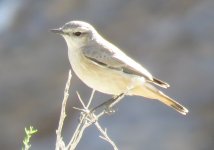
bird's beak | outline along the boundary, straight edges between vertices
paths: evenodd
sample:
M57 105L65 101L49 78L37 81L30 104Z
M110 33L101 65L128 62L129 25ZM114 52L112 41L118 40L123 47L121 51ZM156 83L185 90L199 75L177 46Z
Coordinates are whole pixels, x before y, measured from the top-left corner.
M63 35L64 34L64 30L63 32L62 28L57 28L59 29L51 29L50 31L57 34Z

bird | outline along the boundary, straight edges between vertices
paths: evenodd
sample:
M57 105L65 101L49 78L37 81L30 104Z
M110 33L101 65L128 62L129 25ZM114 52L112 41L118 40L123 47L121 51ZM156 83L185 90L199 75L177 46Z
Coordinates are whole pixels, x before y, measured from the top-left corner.
M81 81L85 83L89 87L99 92L115 96L119 95L123 93L130 96L139 96L151 99L157 100L170 107L182 114L186 115L189 110L175 100L167 95L157 88L158 85L161 88L168 88L170 85L164 81L161 80L155 77L146 69L140 64L130 57L124 52L116 46L101 36L95 28L90 24L86 22L82 21L75 20L65 23L62 27L55 29L51 29L52 32L59 34L64 38L67 44L68 50L68 56L72 69Z

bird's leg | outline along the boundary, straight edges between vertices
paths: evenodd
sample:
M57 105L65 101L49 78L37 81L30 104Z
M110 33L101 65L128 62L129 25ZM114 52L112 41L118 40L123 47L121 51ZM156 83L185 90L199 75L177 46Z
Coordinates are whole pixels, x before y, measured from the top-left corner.
M120 103L120 101L125 95L125 93L122 93L116 96L113 96L112 98L106 101L92 109L91 112L97 111L96 110L104 107L106 113L109 114L113 113L115 111L111 108L118 103L119 101Z
M124 92L118 95L113 96L112 98L106 101L92 109L91 112L97 111L96 110L104 107L105 113L110 114L114 112L115 112L112 108L113 106L120 102L121 99L126 95L128 95L126 94L130 92L129 91L133 89L136 85L135 83L135 79L134 78L131 84L130 84ZM101 110L103 110L102 108Z

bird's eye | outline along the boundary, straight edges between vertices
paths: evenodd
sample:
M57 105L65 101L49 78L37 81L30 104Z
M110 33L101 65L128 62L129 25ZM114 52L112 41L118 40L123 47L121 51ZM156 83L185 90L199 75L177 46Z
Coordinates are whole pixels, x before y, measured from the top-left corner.
M74 32L73 34L76 36L80 36L81 34L81 32Z

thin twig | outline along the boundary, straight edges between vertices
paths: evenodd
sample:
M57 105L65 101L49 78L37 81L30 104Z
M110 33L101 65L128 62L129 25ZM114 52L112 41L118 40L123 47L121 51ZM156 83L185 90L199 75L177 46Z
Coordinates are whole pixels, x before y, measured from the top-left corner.
M122 94L118 96L115 98L111 99L108 101L92 109L94 111L90 111L90 109L89 108L92 101L93 96L95 91L93 90L87 105L86 107L85 105L79 94L77 92L79 100L82 105L83 109L78 108L74 108L81 111L81 118L79 123L69 143L65 149L74 150L82 137L83 134L86 128L91 125L94 124L101 133L103 138L113 146L114 150L118 150L118 149L115 143L111 140L107 134L107 132L103 130L101 126L99 125L98 120L100 117L106 114L106 110L104 109L98 114L96 116L95 111L101 107L106 106L105 108L111 109L114 105L115 105L123 98L124 94Z
M84 109L86 109L87 108L84 103L82 99L81 98L80 94L77 92L76 92L79 100L81 103Z
M87 106L88 109L89 107L90 106L95 93L95 90L93 89L89 100Z
M110 143L114 149L114 150L118 150L118 149L116 145L109 137L107 133L107 132L106 128L104 131L97 120L94 124L95 124L95 125L102 135L102 136L99 137L106 141Z
M61 134L64 120L66 116L65 110L67 101L68 100L69 92L70 83L72 75L71 74L71 70L69 70L68 78L66 84L64 92L64 96L62 104L61 112L60 117L58 128L56 131L57 138L56 141L56 145L55 149L57 150L64 149L65 147L65 143L63 141L62 136Z
M66 148L66 150L68 149L70 150L74 150L82 137L83 133L85 130L89 125L89 124L84 123L85 121L85 117L82 117L79 124L78 125L69 143Z
M81 118L79 123L69 143L66 148L66 149L73 150L75 149L80 140L82 136L84 131L89 125L90 124L86 123L87 121L86 119L87 115L89 112L88 108L86 107L78 92L77 91L78 98L80 102L81 103L83 108L81 112Z

